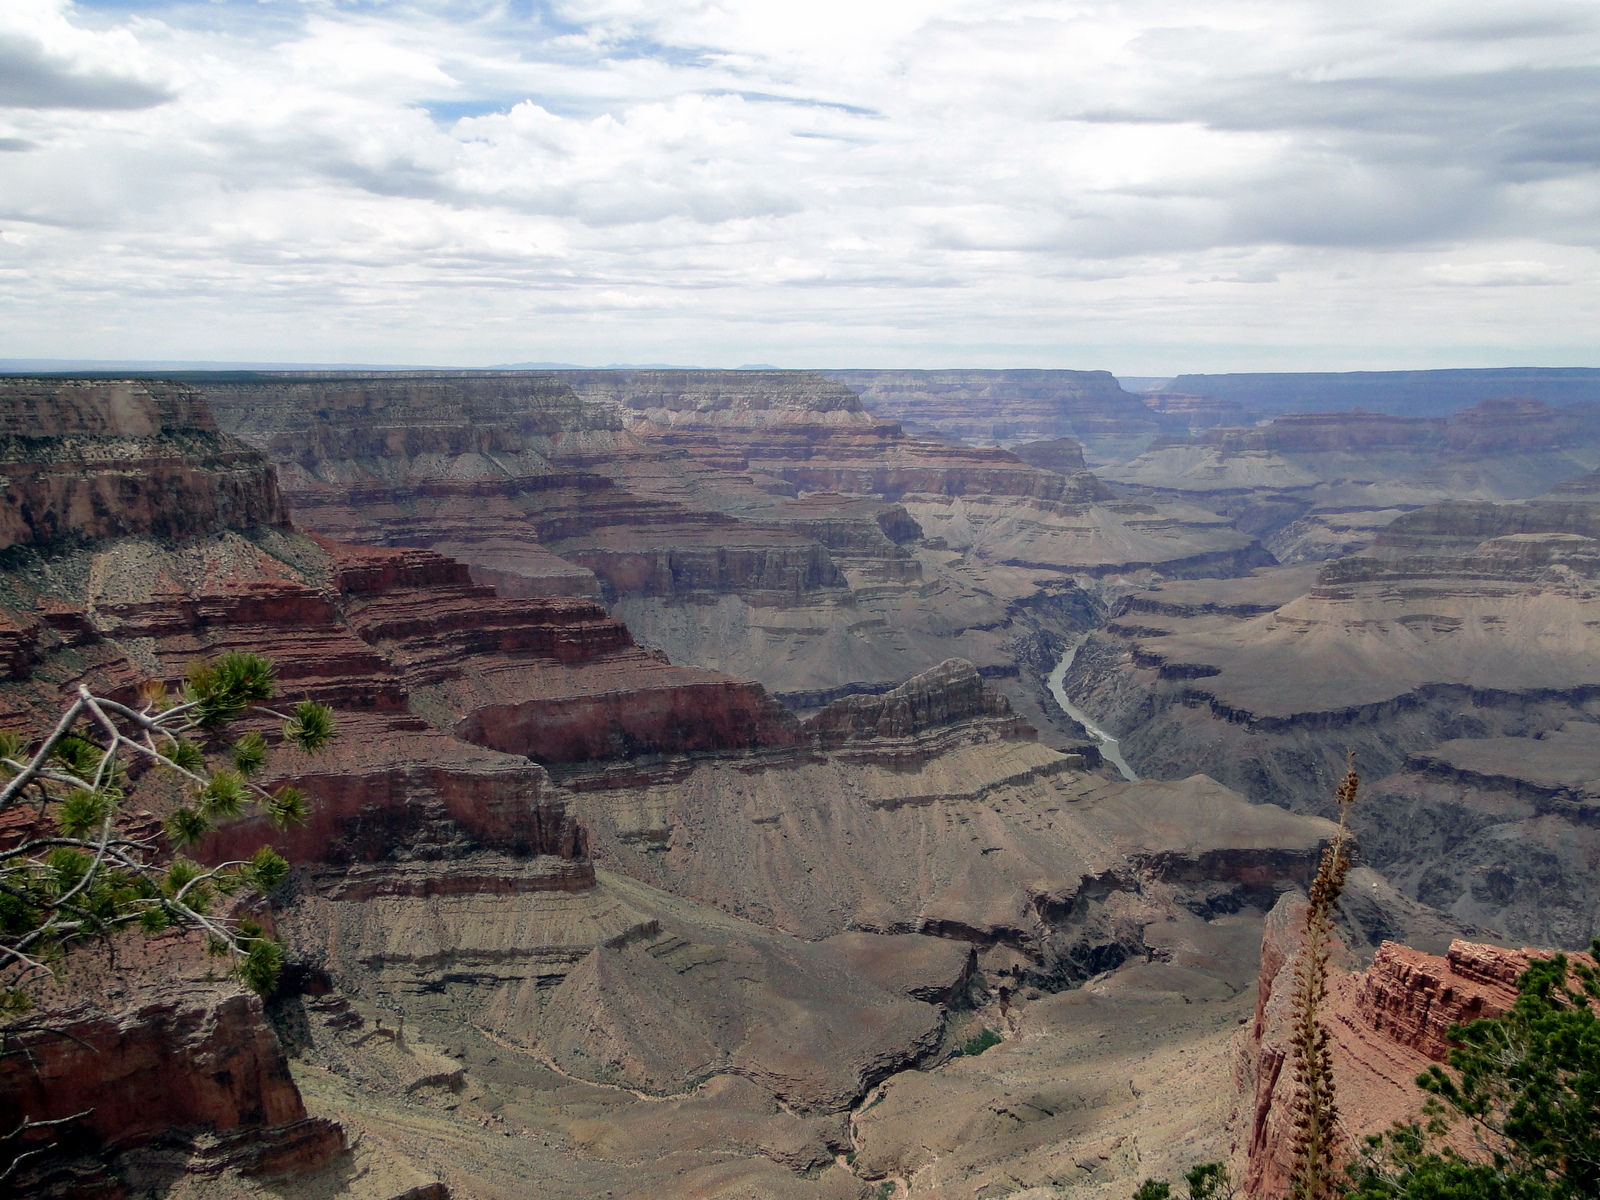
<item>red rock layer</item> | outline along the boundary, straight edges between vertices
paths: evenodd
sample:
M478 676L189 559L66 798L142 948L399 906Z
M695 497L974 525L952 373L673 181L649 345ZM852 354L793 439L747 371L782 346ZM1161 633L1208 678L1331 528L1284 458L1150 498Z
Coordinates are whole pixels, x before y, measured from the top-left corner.
M1454 1025L1504 1014L1516 1000L1516 979L1527 966L1531 953L1456 941L1443 959L1394 943L1385 943L1356 985L1354 1014L1375 1032L1434 1061L1446 1062L1449 1048L1448 1030Z
M550 763L590 761L650 754L788 744L797 737L797 722L755 683L672 664L635 646L625 626L593 601L576 598L499 599L488 588L468 583L464 568L427 551L335 547L334 560L345 618L356 635L382 650L412 696L442 704L452 733L472 743Z
M281 1046L264 1017L260 999L233 984L206 981L213 965L195 937L169 936L150 942L122 938L116 961L94 950L80 951L70 962L62 984L41 996L50 1010L41 1028L14 1036L0 1062L0 1125L11 1131L25 1118L37 1121L77 1117L71 1127L91 1140L79 1147L115 1153L155 1142L203 1141L198 1158L183 1165L202 1174L233 1168L251 1173L294 1174L323 1168L345 1149L339 1125L308 1116Z
M184 537L216 529L287 523L272 470L239 441L218 432L196 391L181 384L127 381L44 380L13 378L0 381L0 547L51 542L58 539L134 535Z
M1387 941L1364 971L1335 971L1322 1019L1331 1036L1334 1071L1346 1148L1351 1151L1367 1135L1418 1117L1425 1097L1414 1081L1431 1063L1448 1061L1450 1026L1505 1013L1516 999L1516 980L1532 958L1550 952L1508 949L1456 940L1443 958ZM1264 938L1256 1020L1242 1047L1240 1079L1250 1109L1245 1175L1247 1195L1265 1200L1286 1194L1292 1147L1293 1062L1289 1042L1289 1000L1300 949L1304 902L1280 904L1270 917Z

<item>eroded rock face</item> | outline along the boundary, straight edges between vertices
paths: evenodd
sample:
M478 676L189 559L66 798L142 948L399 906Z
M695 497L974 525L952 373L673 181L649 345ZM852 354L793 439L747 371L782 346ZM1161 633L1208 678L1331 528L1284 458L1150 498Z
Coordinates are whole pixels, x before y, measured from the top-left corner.
M261 1001L232 982L214 982L198 938L169 936L148 943L123 945L115 960L91 948L75 955L62 982L38 995L46 1017L42 1028L8 1038L8 1053L0 1059L0 1118L11 1131L24 1121L72 1120L67 1135L76 1149L112 1156L149 1148L175 1159L178 1170L210 1176L237 1170L251 1175L296 1176L320 1171L345 1152L345 1136L338 1124L308 1115L279 1041L264 1018ZM54 1172L61 1165L47 1157L25 1183L43 1196L62 1184ZM107 1194L117 1194L119 1172L113 1159L96 1183Z
M219 529L288 523L272 471L242 443L218 431L196 390L180 384L137 381L46 380L15 377L0 381L0 471L4 497L0 504L0 546L44 544L64 537L87 538L128 535L185 536Z
M811 939L855 931L928 934L971 943L996 977L1056 988L1147 954L1145 927L1174 909L1221 913L1251 906L1270 907L1280 889L1308 879L1331 825L1250 804L1202 776L1177 783L1114 784L1081 771L1082 762L1028 739L1007 716L988 716L871 739L818 742L819 752L685 763L671 770L568 780L579 792L573 804L599 862L661 888Z
M1406 889L1433 906L1525 941L1571 948L1586 946L1593 932L1600 901L1595 889L1596 838L1594 780L1600 773L1600 724L1567 720L1529 736L1453 739L1411 755L1400 770L1373 785L1373 806L1385 815L1383 823L1364 822L1364 851Z
M1227 938L1313 869L1328 823L1245 801L1205 776L1127 785L1084 772L1085 759L1037 741L1014 674L1019 613L1035 605L1037 629L1068 620L1067 555L1040 571L929 545L912 507L882 495L788 494L779 475L715 465L705 443L676 455L603 421L586 430L509 414L571 403L532 378L501 408L482 412L494 454L473 449L460 412L427 429L434 404L494 401L489 383L457 393L420 375L396 392L392 380L295 381L264 409L287 421L309 399L295 447L364 421L383 433L308 466L304 487L360 526L360 547L270 523L174 538L130 536L15 550L0 581L6 722L36 728L77 678L125 695L145 676L177 681L190 660L234 648L272 654L285 692L331 704L342 732L331 751L312 758L278 749L268 781L294 780L314 801L311 822L282 836L240 819L198 849L211 862L273 841L295 865L270 914L293 960L274 1018L296 1048L307 1094L361 1122L362 1146L425 1144L469 1195L531 1186L573 1197L635 1185L666 1196L723 1186L794 1197L861 1196L863 1180L830 1163L851 1141L841 1114L883 1079L946 1053L950 1009L982 1001L1006 1007L1116 968L1211 996L1233 989L1194 964L1235 959ZM589 597L499 591L436 550L393 542L410 519L445 520L426 482L461 466L466 487L435 498L569 521L571 543L616 553L609 580L647 532L668 559L685 529L734 531L690 573L672 566L673 588L769 621L830 602L839 628L873 614L887 665L871 694L829 696L840 676L814 678L820 714L805 722L777 707L758 682L667 662ZM611 481L583 494L612 497L626 475L635 513L698 513L682 520L583 531L581 506L538 510L531 457L504 490L476 492L467 459L513 456L513 438L547 438L544 463ZM771 441L769 463L798 463L805 445L851 445L864 414L848 399L738 408L718 378L694 383L756 448L754 412L803 430L844 428L844 442L792 430ZM733 536L822 556L847 582L803 583L780 605L751 597L774 584L757 556L733 586ZM996 480L1070 489L1074 482L988 451ZM1113 514L1155 544L1189 536L1146 505ZM631 601L706 630L708 614L643 589ZM962 503L970 533L984 533L979 496L927 493L922 504ZM962 466L919 449L921 479L960 482ZM1097 502L1049 508L1063 538L1102 537L1066 528ZM664 1116L610 1118L639 1092ZM666 413L688 393L681 379L653 393ZM984 653L949 662L952 643ZM664 560L631 559L644 578Z
M548 778L526 755L577 759L792 740L797 723L750 683L676 667L634 646L627 630L591 601L565 598L505 599L470 581L465 566L423 550L347 547L279 526L257 524L238 531L222 525L189 538L124 537L61 542L13 556L0 588L12 635L11 681L3 686L8 723L37 728L55 716L62 684L81 678L128 698L141 678L180 679L190 659L234 648L271 654L284 690L333 705L341 732L331 751L313 758L280 751L269 782L291 779L313 795L310 823L281 835L250 819L224 826L198 851L213 862L274 842L292 859L299 901L279 915L304 954L338 922L307 925L306 912L467 906L574 903L604 909L582 837ZM123 1073L134 1090L165 1054L171 1109L105 1106L99 1135L116 1146L133 1145L155 1126L251 1132L300 1120L284 1106L298 1100L286 1076L257 1103L218 1076L217 1088L189 1077L224 1046L238 1042L239 1070L281 1074L282 1058L252 999L225 988L226 995L147 1003L134 1018L103 999L66 1015L89 1043L111 1039L132 1057L94 1061ZM455 735L477 718L489 743L497 739L485 711L517 727L519 756L474 746ZM611 935L580 920L555 937L568 968ZM904 1062L906 1029L904 1020L870 1048L886 1063ZM272 468L242 447L241 460L270 484ZM47 1067L42 1083L65 1102L73 1096ZM470 957L474 935L461 934L445 951ZM108 1078L85 1070L81 1086L106 1091ZM303 1146L304 1170L324 1163ZM249 1164L236 1154L217 1169Z
M1072 437L1095 451L1102 461L1131 457L1160 430L1160 422L1139 396L1124 392L1109 372L1054 370L963 370L920 371L880 370L827 371L823 374L859 392L866 407L881 416L914 427L930 428L960 439L992 444Z
M673 660L755 679L793 708L810 711L846 694L883 692L951 656L968 658L999 683L1024 717L1065 748L1085 735L1051 703L1042 681L1064 641L1092 621L1098 579L1133 572L1229 574L1265 558L1253 538L1195 506L1116 503L1093 475L1034 467L1002 449L914 438L867 411L851 390L808 372L609 371L605 372L412 373L329 377L277 375L205 386L224 423L277 461L298 520L345 542L429 547L468 563L473 578L507 597L584 591L601 597L645 644L665 649ZM522 736L497 717L480 734L508 747Z
M1102 470L1108 479L1205 504L1233 518L1239 527L1261 536L1280 562L1320 561L1361 551L1397 516L1445 500L1498 501L1536 496L1593 468L1600 459L1600 423L1591 404L1556 410L1535 399L1499 398L1441 417L1407 417L1367 411L1289 414L1252 427L1209 428L1190 437L1162 438L1133 461Z
M944 725L969 722L981 718L1011 718L1011 705L991 686L985 683L971 662L955 659L922 673L882 696L850 697L835 701L808 721L804 729L819 745L829 747L884 738L908 738ZM1027 727L1014 722L1001 735L1015 736Z
M1400 517L1366 554L1325 563L1312 581L1304 568L1283 568L1217 584L1171 583L1126 598L1114 619L1083 648L1067 682L1070 691L1117 736L1137 770L1159 776L1202 768L1253 796L1316 810L1326 803L1349 745L1365 778L1378 781L1402 768L1408 756L1452 739L1533 735L1586 719L1600 672L1600 644L1591 644L1590 607L1596 603L1595 507L1580 490L1520 504L1448 504ZM1377 804L1357 815L1365 831L1402 828Z
M1321 1021L1330 1034L1345 1153L1353 1153L1364 1137L1396 1123L1417 1120L1426 1096L1413 1082L1430 1064L1448 1061L1450 1026L1505 1013L1516 999L1516 981L1531 959L1548 951L1514 950L1455 939L1443 955L1425 953L1403 944L1384 942L1364 969L1348 948L1340 946ZM1248 1196L1265 1198L1284 1194L1292 1152L1293 1063L1290 1048L1290 1003L1294 969L1302 950L1303 899L1286 897L1269 918L1263 942L1259 993L1255 1021L1239 1043L1245 1141L1242 1167Z

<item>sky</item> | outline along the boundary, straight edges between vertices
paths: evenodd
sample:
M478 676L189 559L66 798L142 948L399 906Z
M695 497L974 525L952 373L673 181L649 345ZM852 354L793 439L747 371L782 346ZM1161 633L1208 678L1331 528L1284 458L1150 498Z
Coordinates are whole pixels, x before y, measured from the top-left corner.
M393 363L473 366L532 361L860 367L1069 367L1157 377L1184 371L1381 369L1510 365L1600 366L1600 5L1591 0L1127 0L1103 3L989 0L0 0L0 357Z

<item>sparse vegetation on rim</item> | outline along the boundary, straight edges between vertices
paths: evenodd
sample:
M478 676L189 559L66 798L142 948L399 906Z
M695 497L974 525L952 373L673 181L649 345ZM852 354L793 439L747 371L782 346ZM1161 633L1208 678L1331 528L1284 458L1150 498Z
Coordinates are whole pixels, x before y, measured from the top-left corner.
M1338 832L1325 850L1310 892L1304 924L1304 946L1293 977L1291 1046L1295 1069L1293 1162L1290 1174L1290 1200L1331 1200L1343 1193L1337 1158L1339 1116L1329 1034L1319 1015L1327 997L1328 971L1332 952L1335 911L1351 865L1348 817L1361 783L1352 763L1335 791L1339 814Z
M1600 1194L1600 1021L1593 1009L1600 1000L1600 970L1559 954L1531 962L1518 981L1518 999L1507 1014L1452 1027L1449 1070L1434 1064L1415 1081L1430 1097L1421 1122L1400 1125L1367 1139L1362 1155L1349 1167L1353 1200L1578 1200ZM1472 1149L1462 1149L1468 1138L1444 1139L1459 1126L1469 1135ZM1591 956L1600 960L1599 939L1592 944Z
M74 947L134 926L151 935L178 927L202 930L213 953L231 958L238 977L258 993L270 992L282 967L282 949L254 920L224 913L224 902L246 890L269 891L289 870L285 860L265 846L248 859L206 867L180 854L208 834L216 821L234 818L253 807L280 829L305 821L307 797L291 786L269 790L254 779L267 763L268 741L258 729L230 737L230 727L249 716L280 720L283 740L313 754L331 742L335 731L331 710L305 699L282 710L267 706L277 694L274 664L261 655L232 652L192 667L181 696L172 698L161 683L146 684L133 708L81 686L49 733L32 746L14 734L0 734L0 814L32 809L19 840L0 852L0 1009L15 1019L30 1009L29 987L52 973ZM185 797L159 830L131 822L128 797L153 770L165 776Z

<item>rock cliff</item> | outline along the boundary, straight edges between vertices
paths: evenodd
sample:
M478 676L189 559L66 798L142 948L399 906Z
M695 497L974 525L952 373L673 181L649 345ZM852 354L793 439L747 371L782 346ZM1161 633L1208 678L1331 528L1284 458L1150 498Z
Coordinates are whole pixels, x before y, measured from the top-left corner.
M859 392L866 407L885 418L980 444L999 444L1071 437L1089 447L1098 461L1119 461L1131 457L1162 429L1160 421L1139 396L1123 391L1109 372L1056 370L829 370L824 375Z
M268 779L294 781L312 797L312 819L284 835L246 818L223 825L197 852L211 862L272 841L294 864L266 910L291 959L268 1009L220 984L126 1013L119 998L63 997L89 1042L106 1028L127 1043L130 1087L156 1049L202 1068L216 1050L207 1028L246 1054L228 1081L175 1078L172 1113L106 1107L101 1166L143 1186L144 1117L174 1130L173 1152L229 1199L253 1193L239 1141L270 1149L331 1196L527 1194L864 1196L869 1182L840 1159L857 1145L861 1101L885 1085L912 1099L976 1018L1056 1036L1080 1015L1064 988L1109 1013L1126 988L1152 995L1168 1031L1191 998L1231 1004L1247 939L1281 891L1306 881L1330 826L1240 797L1209 778L1115 784L1038 738L1022 670L1086 620L1086 557L1066 552L1040 567L1011 566L989 551L984 512L1031 504L1080 545L1138 524L1166 567L1194 555L1193 531L1147 507L1038 497L1096 486L989 451L951 456L917 448L923 500L802 490L784 477L809 445L842 457L857 436L905 438L814 383L764 409L720 378L652 381L651 413L700 395L761 470L625 428L626 397L585 401L547 379L297 378L235 382L230 421L264 444L283 421L286 490L360 543L283 524L281 511L186 529L17 535L0 570L0 718L36 730L80 678L120 695L226 648L271 653L284 691L332 705L341 736L322 756L277 750ZM872 636L835 646L852 673L813 673L809 720L779 707L759 682L668 662L590 595L535 594L545 559L520 558L510 583L436 550L459 513L528 551L607 554L594 585L691 645L763 621L801 641L874 622ZM964 1177L989 1182L1026 1159L1028 1177L1062 1177L1062 1155L1099 1162L1098 1119L1050 1124L1001 1147L976 1128L960 1135ZM966 504L967 550L930 542L912 504ZM898 1123L862 1137L871 1163L923 1162ZM0 385L0 408L29 430L47 409ZM776 407L796 429L846 431L762 440L753 431ZM272 465L234 443L238 465L271 493ZM762 574L805 560L828 566L816 579ZM1011 1104L984 1073L969 1094ZM590 529L581 495L617 519ZM352 1132L348 1155L328 1138L331 1118ZM1066 1094L1044 1103L1051 1119L1077 1109ZM153 983L135 963L125 997ZM150 433L158 458L182 439ZM117 1092L90 1070L81 1088ZM860 647L882 654L863 676Z
M1451 1025L1503 1014L1516 999L1516 980L1532 956L1543 953L1454 940L1443 954L1430 954L1396 942L1384 942L1363 969L1343 947L1343 966L1335 969L1323 1015L1323 1026L1329 1031L1345 1153L1353 1154L1363 1138L1395 1123L1418 1120L1426 1096L1413 1081L1428 1065L1447 1061ZM1239 1037L1240 1161L1247 1196L1266 1198L1284 1194L1291 1159L1293 1068L1290 1050L1289 1000L1300 944L1304 900L1287 896L1267 921L1254 1021Z
M39 997L46 1017L27 1032L7 1036L7 1053L0 1057L0 1118L9 1132L24 1121L67 1121L67 1137L77 1145L121 1158L88 1170L67 1168L53 1155L20 1182L35 1194L116 1194L166 1173L214 1178L228 1172L284 1179L316 1175L346 1155L345 1133L337 1123L308 1115L282 1047L265 1019L260 999L232 983L216 982L197 937L166 936L113 957L91 949L76 954L63 978Z
M1591 644L1597 556L1592 477L1585 476L1532 501L1508 504L1465 502L1436 505L1400 517L1362 554L1308 567L1266 569L1247 579L1166 584L1125 597L1109 623L1084 645L1067 679L1068 690L1115 735L1140 774L1178 777L1202 768L1254 798L1322 812L1349 747L1372 791L1355 817L1369 863L1393 874L1413 897L1512 936L1562 946L1583 947L1596 930L1587 790L1578 778L1587 768L1600 672L1600 646Z
M1131 462L1103 469L1107 479L1204 504L1232 517L1239 527L1261 536L1282 563L1320 560L1360 551L1397 515L1445 500L1494 501L1533 497L1600 464L1600 424L1592 403L1556 409L1537 399L1490 399L1445 417L1405 417L1365 411L1291 414L1248 428L1209 428L1191 437L1164 437Z
M429 547L468 563L473 578L507 597L584 592L601 597L644 644L665 649L673 660L754 678L802 712L846 694L881 692L952 656L968 658L1001 684L1026 718L1066 748L1085 737L1050 701L1043 681L1061 644L1091 620L1099 580L1124 572L1225 574L1265 558L1252 539L1194 505L1117 505L1093 475L1034 467L1001 449L918 439L867 412L851 390L807 372L612 371L295 376L201 382L223 423L277 461L297 520L344 542Z
M1144 928L1174 905L1221 911L1272 904L1278 890L1307 879L1331 825L1251 805L1202 776L1174 784L1112 784L1082 773L1082 762L1041 745L969 663L954 660L881 697L839 699L805 723L809 752L701 760L661 771L568 776L597 859L662 888L812 939L854 931L931 934L973 943L986 970L1054 988L1147 954Z
M160 382L17 379L6 380L5 405L0 411L0 461L3 465L3 499L0 503L0 545L40 544L66 537L90 538L129 535L183 536L220 528L237 529L288 523L272 472L245 445L219 431L194 389Z

